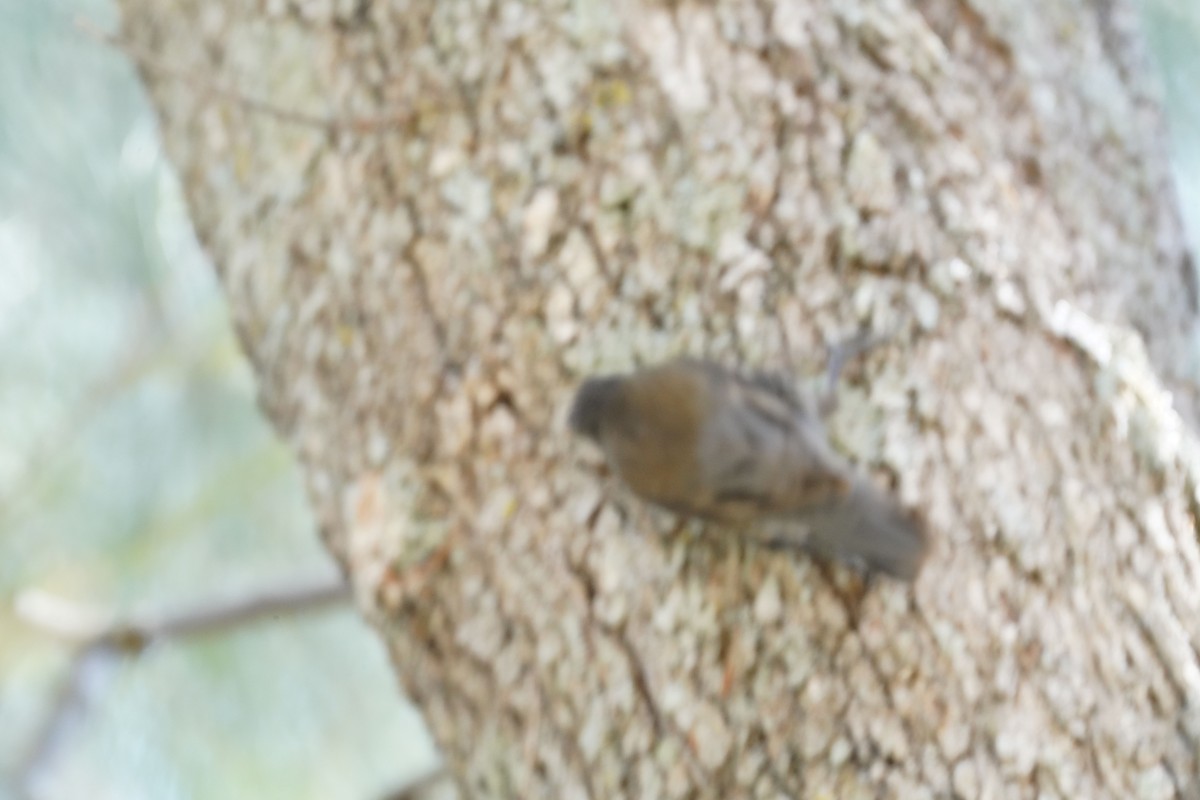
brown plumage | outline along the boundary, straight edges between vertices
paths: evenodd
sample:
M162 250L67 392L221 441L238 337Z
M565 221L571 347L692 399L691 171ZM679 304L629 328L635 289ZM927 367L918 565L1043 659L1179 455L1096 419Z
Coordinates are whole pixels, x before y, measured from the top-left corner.
M599 443L617 474L639 497L682 514L731 525L756 524L771 543L801 546L824 557L860 564L908 580L915 578L928 546L921 522L854 469L830 447L819 413L794 393L780 377L765 374L743 375L706 361L681 359L625 375L589 379L579 389L570 416L571 429Z

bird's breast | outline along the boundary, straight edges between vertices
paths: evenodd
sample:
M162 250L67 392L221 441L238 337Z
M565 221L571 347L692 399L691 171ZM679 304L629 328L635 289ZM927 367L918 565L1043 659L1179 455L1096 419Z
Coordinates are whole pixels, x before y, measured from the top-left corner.
M697 453L694 439L656 435L652 432L646 432L635 439L623 437L611 443L608 457L621 478L635 493L648 500L677 510L686 507L697 492Z

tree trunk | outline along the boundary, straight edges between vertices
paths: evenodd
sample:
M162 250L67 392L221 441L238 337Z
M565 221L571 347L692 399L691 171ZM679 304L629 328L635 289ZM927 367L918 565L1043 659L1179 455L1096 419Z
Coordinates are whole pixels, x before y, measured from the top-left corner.
M1187 384L1197 295L1167 177L1162 121L1147 83L1133 12L1125 0L927 0L513 3L419 0L123 0L123 40L149 86L200 237L218 268L269 416L300 457L329 549L340 559L467 797L1200 797L1200 555L1195 523L1200 466ZM579 379L685 352L752 367L819 369L823 342L865 325L894 335L851 373L832 424L834 444L927 518L936 544L913 587L752 545L719 528L679 527L605 477L597 452L567 434L563 417Z

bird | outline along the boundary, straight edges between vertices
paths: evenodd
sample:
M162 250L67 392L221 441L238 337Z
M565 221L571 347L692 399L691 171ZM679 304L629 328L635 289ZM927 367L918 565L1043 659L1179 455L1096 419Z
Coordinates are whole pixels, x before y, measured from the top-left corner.
M573 432L597 443L617 476L640 498L681 515L740 529L758 528L761 540L774 547L797 546L823 559L839 561L906 581L915 580L928 550L928 535L919 514L907 510L833 449L826 433L823 417L835 406L837 376L850 351L866 348L861 340L833 351L826 393L818 403L799 393L780 373L739 371L706 359L679 358L628 373L588 378L577 389L567 422Z

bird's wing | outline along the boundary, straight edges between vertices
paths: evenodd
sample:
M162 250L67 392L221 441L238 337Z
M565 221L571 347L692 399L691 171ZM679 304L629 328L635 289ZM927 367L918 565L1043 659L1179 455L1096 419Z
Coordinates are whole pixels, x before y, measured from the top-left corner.
M846 497L841 501L815 506L793 516L771 519L764 526L763 534L769 543L779 546L798 546L819 556L886 573L909 582L916 577L929 549L929 540L923 521L916 515L903 509L895 499L879 489L865 476L856 476Z
M761 375L746 377L731 373L724 375L719 388L722 397L700 443L700 462L706 466L703 484L710 487L715 504L727 504L745 517L751 509L754 517L791 513L815 504L824 504L843 498L849 490L850 471L844 461L828 446L822 426L781 378Z
M699 445L698 462L706 467L700 482L707 489L698 500L706 517L731 522L759 522L768 541L801 547L823 557L861 565L910 581L916 575L929 547L923 523L864 475L858 474L829 444L819 417L780 378L760 375L746 377L731 373L713 373L719 400Z

